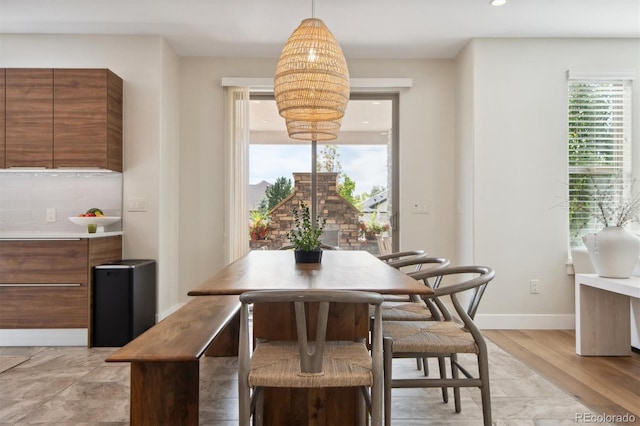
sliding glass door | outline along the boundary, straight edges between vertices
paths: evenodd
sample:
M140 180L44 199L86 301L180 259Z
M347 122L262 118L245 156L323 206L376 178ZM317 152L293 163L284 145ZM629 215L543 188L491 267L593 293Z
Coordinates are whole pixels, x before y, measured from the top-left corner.
M394 94L354 94L349 102L338 139L327 142L318 142L317 168L318 176L318 215L328 220L322 239L323 244L334 246L344 250L366 250L378 255L382 247L397 247L395 205L397 161L397 110L398 96ZM311 142L292 140L287 135L284 120L279 116L272 95L251 94L249 113L249 157L247 199L250 221L246 236L250 241L251 249L276 249L289 243L286 237L292 214L291 207L301 201L310 201Z

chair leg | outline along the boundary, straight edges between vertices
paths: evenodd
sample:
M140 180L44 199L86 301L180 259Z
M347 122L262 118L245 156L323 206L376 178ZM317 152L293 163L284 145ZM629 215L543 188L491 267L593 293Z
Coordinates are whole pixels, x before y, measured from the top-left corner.
M439 369L440 373L440 378L444 380L447 376L446 369L446 363L444 357L440 356L438 358ZM443 401L444 403L448 403L449 398L448 397L448 388L444 386L440 389L442 390L442 395Z
M416 367L418 371L422 370L424 371L424 375L425 377L429 376L429 370L427 358L416 358Z
M461 412L460 389L459 387L454 387L453 389L454 395L454 399L455 411L457 414ZM452 378L457 379L459 378L459 373L458 369L456 365L457 359L457 354L454 353L450 355L451 364Z
M382 426L383 418L384 381L384 365L378 365L377 371L374 370L373 385L370 390L371 412L371 426ZM384 364L384 358L382 363Z
M429 369L428 362L428 358L424 357L421 359L423 366L423 372L425 377L428 377L429 375Z
M383 344L383 351L384 361L383 363L384 379L384 426L391 426L391 399L392 377L392 367L393 357L392 340L384 337Z
M371 391L372 394L371 399L371 426L382 426L383 420L383 379L381 376L379 382L375 384Z
M490 396L490 386L488 364L488 357L487 353L481 350L478 356L479 377L482 383L481 393L484 426L490 426L492 423L491 405Z
M264 415L264 392L262 388L258 390L254 416L254 426L262 426L264 419L263 413Z
M239 426L250 426L251 408L251 401L250 390L248 384L243 380L239 380L238 384L239 390Z
M356 424L359 426L364 426L366 425L365 414L367 411L365 398L361 391L360 393L359 391L360 396L357 401L357 413Z

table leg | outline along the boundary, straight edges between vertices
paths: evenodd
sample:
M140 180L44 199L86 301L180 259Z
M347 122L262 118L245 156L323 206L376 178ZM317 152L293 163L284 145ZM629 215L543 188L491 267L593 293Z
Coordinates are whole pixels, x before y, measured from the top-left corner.
M640 299L636 298L631 298L631 346L640 352Z
M580 355L611 356L622 356L630 354L630 297L581 284L576 282L576 353Z

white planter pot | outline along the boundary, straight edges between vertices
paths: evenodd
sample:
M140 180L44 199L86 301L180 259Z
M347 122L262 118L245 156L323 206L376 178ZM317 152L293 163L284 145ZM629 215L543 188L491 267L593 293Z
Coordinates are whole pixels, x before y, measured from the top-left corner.
M583 241L586 247L595 270L597 274L603 277L614 278L628 278L632 273L639 259L640 253L640 239L628 232L622 227L611 226L603 229L597 233L593 233L583 236Z

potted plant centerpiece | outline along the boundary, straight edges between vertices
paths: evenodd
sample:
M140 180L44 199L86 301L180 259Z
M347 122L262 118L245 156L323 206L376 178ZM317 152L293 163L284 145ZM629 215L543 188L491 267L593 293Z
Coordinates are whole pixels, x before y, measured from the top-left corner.
M321 243L320 239L327 219L316 218L315 227L312 223L308 206L304 202L300 202L300 208L293 208L294 220L294 228L287 233L287 237L294 247L296 263L320 263L322 256Z
M639 260L640 250L640 239L623 228L626 224L633 221L637 221L640 215L640 195L636 195L630 199L623 200L618 203L612 203L608 202L611 195L598 190L598 196L595 205L595 218L605 226L601 231L584 235L582 239L586 247L595 270L601 277L616 278L629 278Z

